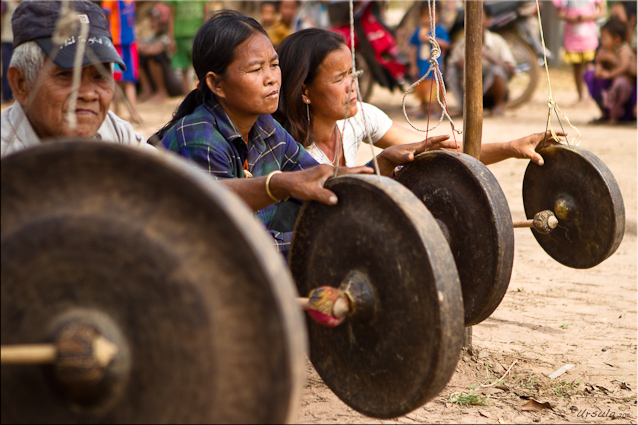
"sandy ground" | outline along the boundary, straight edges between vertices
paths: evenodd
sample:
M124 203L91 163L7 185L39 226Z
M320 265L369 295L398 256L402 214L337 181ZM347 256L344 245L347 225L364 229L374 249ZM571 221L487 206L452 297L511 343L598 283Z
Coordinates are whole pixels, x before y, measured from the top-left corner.
M635 125L614 127L586 125L589 120L599 115L593 101L576 107L573 83L566 72L552 72L554 98L583 134L582 146L599 156L612 171L623 194L626 213L626 232L622 243L614 255L598 266L588 270L570 269L551 259L538 245L528 229L515 230L516 251L512 279L506 296L491 318L474 327L472 349L462 353L455 373L446 388L429 403L405 416L391 420L379 420L366 417L350 409L327 388L310 364L298 418L300 423L523 423L536 422L559 423L605 422L636 423L636 373L637 305L636 278L637 134ZM483 124L483 143L509 140L544 130L547 113L547 83L542 81L532 102L517 111L507 111L504 117L485 117ZM524 218L521 188L527 161L511 159L489 167L502 186L514 218ZM137 105L144 122L135 127L148 137L168 120L179 99ZM400 107L402 93L391 93L376 86L372 101L398 122L405 122ZM553 380L546 376L567 364L575 365L568 372ZM449 133L449 125L445 124L431 134ZM362 152L361 162L367 161L368 152ZM409 104L415 106L415 100L410 97Z
M584 136L580 146L598 155L614 174L623 195L626 212L626 234L615 254L598 266L587 270L569 269L550 258L536 242L529 230L515 230L515 261L509 289L500 306L490 318L473 328L473 350L463 352L455 373L446 388L429 403L405 416L391 420L372 419L350 409L327 388L310 364L298 418L300 423L526 423L533 422L562 423L603 422L636 423L637 273L636 228L637 134L635 125L614 127L587 125L588 121L599 115L593 101L575 106L576 97L569 73L552 70L553 98ZM534 99L524 107L498 118L486 117L483 123L483 143L505 141L544 130L547 116L547 84L544 79L539 86ZM527 161L511 159L489 167L502 186L514 218L524 218L521 188ZM148 136L168 119L179 100L174 99L158 104L141 104L138 109L146 122L137 128ZM383 109L398 122L405 123L400 107L402 94L375 87L372 102ZM575 366L553 381L546 376L567 364ZM445 124L431 134L449 134L449 125ZM367 162L371 154L365 149L360 156L361 163ZM416 106L414 99L409 98L409 105Z
M601 264L589 270L576 270L561 265L545 253L528 230L515 229L515 257L512 277L506 297L491 317L473 328L472 350L463 352L455 373L440 395L422 407L405 416L391 420L376 420L358 414L335 397L309 364L309 377L303 398L299 421L305 423L528 423L603 422L636 423L636 339L637 335L636 248L636 158L637 134L635 125L614 127L586 125L588 121L598 116L596 105L591 101L577 107L573 83L565 72L552 72L553 98L582 134L583 140L580 146L596 154L612 171L621 189L626 211L626 234L617 252ZM547 117L547 81L542 81L533 101L517 111L507 111L504 117L486 117L483 122L483 143L505 141L544 130ZM490 166L506 196L514 219L524 219L522 196L522 181L528 161L511 159ZM401 94L376 88L371 102L384 109L396 122L405 122L400 106ZM553 380L546 376L567 364L575 365L568 372ZM449 124L435 130L434 134L449 134ZM363 163L372 155L366 150L360 157ZM534 404L531 400L550 405Z

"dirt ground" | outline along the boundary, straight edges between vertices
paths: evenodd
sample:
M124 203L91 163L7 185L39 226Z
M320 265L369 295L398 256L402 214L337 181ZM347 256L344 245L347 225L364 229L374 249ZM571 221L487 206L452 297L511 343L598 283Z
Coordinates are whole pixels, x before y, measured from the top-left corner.
M583 135L581 146L599 156L614 174L623 195L626 213L626 234L617 252L601 264L589 270L576 270L561 265L545 253L528 230L515 229L515 257L512 277L507 294L492 316L472 329L473 339L472 350L463 352L455 373L441 394L422 407L405 416L391 420L375 420L356 413L333 395L310 365L299 421L303 423L507 423L599 423L603 422L636 423L637 252L636 237L637 134L635 125L614 127L586 125L588 121L598 116L597 106L592 101L576 106L577 97L569 73L552 71L553 98ZM507 111L504 117L486 117L483 122L483 143L505 141L544 130L547 117L547 81L542 81L532 102L517 111ZM500 183L506 196L514 219L524 219L522 196L522 180L528 161L510 159L489 167ZM397 122L405 122L400 106L402 95L376 88L371 102L382 108ZM574 365L569 371L554 379L546 376L568 364ZM434 134L449 134L449 124L435 130ZM360 159L366 162L371 155L367 151ZM570 137L576 131L567 128Z
M507 294L491 318L474 327L472 349L462 353L455 373L444 390L426 405L402 417L389 420L372 419L350 409L330 391L309 363L307 379L297 420L301 423L553 423L600 423L605 422L636 423L637 355L637 262L636 239L637 133L635 125L611 127L586 125L588 121L599 116L594 102L574 106L576 96L569 74L563 71L552 71L553 97L583 135L581 146L595 153L611 169L621 189L626 211L626 231L622 243L615 254L598 266L587 270L570 269L551 259L536 242L529 230L515 230L515 259L512 277ZM506 112L502 117L486 117L483 122L483 143L509 140L544 130L547 113L547 82L542 80L534 99L520 110ZM511 159L489 167L503 187L514 219L523 219L522 183L527 161ZM180 99L171 99L163 102L137 105L144 122L135 127L148 137L169 119ZM404 123L401 107L401 94L376 87L371 102L382 108L397 122ZM568 364L575 366L555 380L546 376ZM445 124L430 134L449 134L449 125ZM366 162L370 154L363 151L360 160ZM414 99L409 98L409 105L416 106Z
M620 423L636 423L637 265L636 237L637 133L635 125L614 127L587 125L588 121L598 116L597 108L592 101L576 106L576 96L570 74L564 71L552 71L553 98L584 136L580 146L598 155L614 174L623 195L626 212L626 234L615 254L598 266L587 270L569 269L550 258L536 242L529 230L515 230L515 258L512 278L506 296L491 318L474 327L472 350L462 352L456 371L445 389L429 403L405 416L391 420L377 420L362 415L349 408L328 389L309 363L307 380L298 417L300 423L567 423L604 423L612 421ZM543 78L533 100L521 109L507 112L503 117L486 117L483 122L483 143L509 140L544 130L547 116L547 83ZM490 166L505 192L513 218L524 218L521 188L527 161L512 159ZM137 128L148 136L169 117L178 100L170 100L160 104L141 104L138 109L146 122ZM398 122L405 123L401 110L401 94L376 87L371 103L380 107ZM569 371L554 379L546 376L566 365L574 365ZM449 125L445 124L431 134L449 134ZM371 154L366 149L359 157L363 164ZM409 105L416 106L414 99L409 98Z

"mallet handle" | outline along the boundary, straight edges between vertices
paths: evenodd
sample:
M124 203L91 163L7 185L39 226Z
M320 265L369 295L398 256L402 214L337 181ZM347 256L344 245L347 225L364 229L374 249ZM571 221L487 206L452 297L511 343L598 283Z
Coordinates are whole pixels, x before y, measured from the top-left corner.
M339 318L346 317L349 312L349 303L344 299L340 299L335 302L333 309L333 315ZM297 300L300 307L304 310L308 309L309 297L298 297Z
M26 344L24 345L3 345L1 348L1 364L40 364L55 363L57 359L57 347L53 344Z
M513 227L516 228L530 228L535 226L533 224L534 220L532 219L528 219L530 220L525 220L521 221L513 222ZM553 216L552 216L548 218L548 223L551 229L553 229L557 226L558 222L557 218Z

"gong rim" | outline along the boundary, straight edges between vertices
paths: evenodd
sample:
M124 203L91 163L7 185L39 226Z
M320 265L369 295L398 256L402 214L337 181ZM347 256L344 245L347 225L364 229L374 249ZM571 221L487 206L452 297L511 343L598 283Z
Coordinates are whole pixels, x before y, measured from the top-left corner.
M497 180L485 165L470 155L445 151L430 151L417 156L413 162L404 166L395 178L414 193L426 206L435 218L444 224L449 234L449 242L459 273L463 293L465 326L476 325L490 316L499 305L507 291L512 273L514 254L514 234L510 210L505 196Z
M309 201L303 206L296 223L290 255L290 266L301 294L306 294L315 287L323 285L338 286L353 270L367 277L375 295L375 313L370 322L359 323L349 318L337 328L325 328L309 320L310 359L324 381L341 400L354 409L370 417L389 418L403 415L423 405L445 386L454 372L462 343L463 326L461 293L453 258L436 222L415 196L399 184L387 178L357 175L337 177L328 181L325 186L337 194L339 201L335 207Z
M625 230L625 212L623 200L618 184L608 167L593 153L583 148L574 146L557 145L542 149L539 153L544 157L544 163L542 167L530 162L525 173L522 190L525 213L528 218L533 218L536 213L545 210L551 210L558 217L558 227L545 236L532 229L532 233L539 244L550 256L560 263L571 268L585 269L594 267L612 255L621 244ZM556 210L557 202L566 201L575 207L572 213L561 216L562 207Z
M130 349L132 365L128 382L119 397L108 405L78 409L74 402L53 395L45 367L2 368L2 421L38 422L45 414L48 421L73 422L281 422L294 421L303 384L306 338L295 288L286 265L251 212L236 196L186 161L172 155L113 144L78 140L46 144L3 157L1 170L2 298L2 344L35 343L49 340L51 324L70 311L86 308L97 314L106 314L122 331ZM38 399L39 409L24 409Z

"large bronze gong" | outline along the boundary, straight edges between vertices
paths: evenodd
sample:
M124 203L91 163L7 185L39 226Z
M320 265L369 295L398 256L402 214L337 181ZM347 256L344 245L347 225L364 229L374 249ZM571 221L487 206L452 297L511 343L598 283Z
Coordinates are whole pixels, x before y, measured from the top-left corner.
M526 217L531 218L540 211L549 210L553 212L558 220L558 225L550 234L542 234L534 230L532 232L540 245L555 260L569 267L584 269L596 266L613 254L621 243L625 229L625 212L622 196L616 180L607 166L597 156L582 148L559 145L545 148L539 152L544 157L544 166L539 166L531 162L527 168L523 183L523 198Z
M293 420L303 380L306 336L292 278L261 225L238 199L204 173L176 158L109 143L75 141L47 144L5 157L1 167L1 336L3 345L53 341L72 324L98 333L117 346L117 354L99 382L91 382L61 373L52 366L2 366L1 422L130 423L183 422L214 423L283 422Z
M324 285L353 289L355 310L344 323L334 328L325 328L309 320L310 358L319 374L336 395L355 410L374 417L391 418L405 414L421 406L441 390L454 372L461 346L463 329L461 292L453 257L437 223L419 200L401 185L389 179L375 176L343 176L327 181L326 186L340 197L336 207L309 201L304 205L297 220L290 256L291 269L302 295L306 295L314 288Z
M468 155L442 151L431 151L417 156L413 162L405 166L397 175L397 180L417 195L427 207L438 222L447 238L457 266L462 287L466 326L475 325L489 317L499 305L507 290L511 276L514 252L514 239L511 215L506 199L496 179L483 163Z

